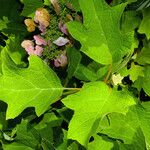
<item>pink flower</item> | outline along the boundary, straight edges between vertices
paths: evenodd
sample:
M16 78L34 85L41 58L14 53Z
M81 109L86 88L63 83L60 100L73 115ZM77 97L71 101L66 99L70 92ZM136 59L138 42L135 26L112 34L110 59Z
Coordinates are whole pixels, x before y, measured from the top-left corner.
M40 24L41 23L46 27L50 26L49 25L50 19L50 15L48 11L46 10L48 9L42 8L38 8L35 13L34 22L35 20L35 22Z
M33 54L34 52L34 43L30 40L24 40L21 44L21 45L26 51L29 55Z
M67 26L61 22L59 24L59 28L61 32L67 35L68 35Z
M42 37L38 35L34 35L34 39L36 44L39 45L47 45L47 43Z
M67 58L66 53L64 53L62 54L55 59L54 58L54 63L55 67L62 67L66 66L68 62Z
M63 46L69 42L69 40L68 39L63 37L60 37L56 40L52 42L58 46Z
M34 43L32 41L28 40L24 40L21 44L22 47L25 48L26 52L30 55L34 55L41 56L43 51L43 48L41 46L37 45L34 47Z
M41 56L43 51L43 48L41 46L37 45L35 47L34 54L38 56Z
M22 47L25 48L29 47L30 46L34 46L34 43L30 40L24 40L21 44Z
M39 25L39 29L42 33L40 34L44 35L46 30L46 28L41 22Z

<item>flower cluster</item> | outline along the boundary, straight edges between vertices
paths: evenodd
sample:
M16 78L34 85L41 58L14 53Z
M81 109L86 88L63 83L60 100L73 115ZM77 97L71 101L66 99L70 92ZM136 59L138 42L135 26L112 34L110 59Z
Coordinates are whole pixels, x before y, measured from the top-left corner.
M34 55L41 56L43 51L43 46L46 46L47 44L47 43L42 36L40 36L43 35L44 35L47 27L49 26L50 20L50 15L48 11L44 8L40 8L36 10L35 14L34 21L31 19L25 19L25 21L24 22L27 27L27 29L30 33L31 32L35 31L36 26L38 26L41 32L42 32L41 35L37 35L34 35L33 37L34 41L28 40L24 40L21 44L22 47L25 48L26 52L30 55Z
M30 33L31 32L35 31L36 25L44 35L44 32L45 34L46 29L49 25L50 21L50 15L48 11L44 8L38 8L35 13L34 21L31 19L25 19L25 20L24 22L27 27L27 29Z
M27 27L27 30L30 32L34 32L36 27L38 27L41 32L39 35L35 35L33 36L33 40L24 40L21 44L21 45L26 51L29 55L33 55L42 56L43 50L44 52L44 47L46 46L51 50L50 46L53 44L58 46L59 47L65 46L66 44L70 42L67 38L62 37L60 33L60 35L57 39L53 39L53 41L49 40L50 39L46 37L50 35L47 35L47 34L50 29L50 15L48 11L44 8L38 8L35 13L35 15L34 20L30 19L25 19L25 21L24 22ZM67 65L67 58L65 50L61 52L60 53L60 54L54 58L54 66L57 67L63 67ZM60 31L57 31L63 33L64 35L68 35L68 33L66 25L61 21L59 23L57 22L58 27ZM49 30L46 29L49 27ZM45 40L46 38L47 40L47 41ZM61 49L62 51L62 48Z
M34 37L33 37L35 41L36 45L35 45L33 41L29 40L24 40L21 44L21 45L26 51L29 55L34 55L41 56L43 51L43 47L41 46L46 46L47 44L47 42L39 35L34 35Z

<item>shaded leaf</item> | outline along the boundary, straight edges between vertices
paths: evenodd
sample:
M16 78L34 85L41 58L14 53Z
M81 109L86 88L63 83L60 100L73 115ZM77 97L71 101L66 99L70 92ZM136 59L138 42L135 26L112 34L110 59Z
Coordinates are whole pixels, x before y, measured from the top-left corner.
M68 78L72 78L70 77L74 76L74 74L76 71L80 62L82 57L80 53L81 52L79 52L74 48L69 48L71 49L67 49L67 55L69 60L68 71L67 69L68 74Z
M43 7L43 3L42 0L24 0L22 1L24 5L24 6L23 10L21 14L22 15L26 17L32 17L33 19L36 9Z

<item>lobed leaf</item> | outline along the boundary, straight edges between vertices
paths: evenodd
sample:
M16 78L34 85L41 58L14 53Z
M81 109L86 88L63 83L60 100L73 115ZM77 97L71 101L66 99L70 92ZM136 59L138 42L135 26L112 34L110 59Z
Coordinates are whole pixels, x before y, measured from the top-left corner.
M35 107L35 110L38 116L39 116L47 110L50 104L56 102L61 95L62 93L62 87L60 81L57 76L41 59L36 56L30 56L29 59L29 67L27 68L17 68L8 55L4 50L2 53L2 71L3 75L1 76L0 77L0 99L7 103L8 105L6 117L7 119L14 118L20 114L25 108L30 107Z
M126 113L128 109L128 107L135 104L134 98L124 91L118 91L114 89L109 88L105 83L101 82L92 82L84 85L80 92L73 94L62 100L62 101L66 107L67 107L74 110L74 115L71 121L70 121L68 133L68 138L76 140L81 144L85 146L86 146L91 135L96 132L100 119L106 115L113 112Z

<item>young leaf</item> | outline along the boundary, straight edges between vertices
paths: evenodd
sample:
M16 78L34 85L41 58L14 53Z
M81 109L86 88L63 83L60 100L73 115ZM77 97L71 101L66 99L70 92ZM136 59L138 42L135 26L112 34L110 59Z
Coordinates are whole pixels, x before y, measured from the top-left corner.
M69 125L68 138L76 140L81 144L85 146L87 145L89 138L96 130L99 123L100 118L109 113L115 112L126 113L128 109L128 106L135 104L134 98L130 96L127 92L123 91L118 91L114 89L109 88L105 83L101 82L92 82L84 85L81 91L75 94L73 94L62 100L62 101L66 107L67 107L74 110L74 115Z
M2 53L2 71L3 75L1 76L0 77L0 99L7 103L8 105L6 117L7 119L14 118L22 112L25 108L30 107L35 107L35 110L38 116L42 114L44 111L48 109L49 105L53 103L58 100L62 93L62 87L60 81L56 75L41 59L36 56L30 56L29 59L29 67L27 68L17 68L8 55L4 50Z
M134 83L138 78L139 77L144 77L144 67L137 65L136 65L133 63L131 63L131 65L130 69L125 68L125 67L120 70L120 72L121 76L125 76L124 77L129 75L130 81L131 79Z
M122 58L125 55L130 52L133 40L133 34L132 32L126 33L122 33L119 28L119 24L121 16L122 13L126 5L127 4L121 4L114 7L109 7L104 0L79 0L79 3L82 11L84 20L83 24L73 21L75 22L69 22L68 25L68 29L72 36L76 39L81 42L82 46L81 49L84 53L97 62L103 64L111 64L113 60L114 63L119 62Z

